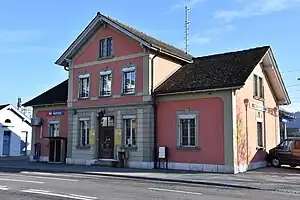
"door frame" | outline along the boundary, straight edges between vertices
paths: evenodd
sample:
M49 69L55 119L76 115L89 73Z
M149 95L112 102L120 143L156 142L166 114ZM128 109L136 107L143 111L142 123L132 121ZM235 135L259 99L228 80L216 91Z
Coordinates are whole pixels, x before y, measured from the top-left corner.
M115 121L115 117L113 116L104 115L100 117L98 117L98 139L97 143L98 147L98 156L97 154L98 159L114 159L115 157L115 146L114 148L115 140L115 136L114 132L115 126L114 127ZM111 129L111 134L110 134L113 139L113 143L112 152L111 158L103 158L103 150L102 145L104 142L104 131L110 130L108 129ZM112 121L113 119L113 123L111 124L110 125L108 121L109 117ZM104 122L105 121L104 118L106 118L106 124L105 126L102 126L102 122Z
M11 142L11 131L5 131L3 132L2 147L2 156L10 156L10 152ZM4 138L7 137L8 137L8 155L4 155ZM6 137L6 133L8 133L7 135Z
M66 153L65 154L66 148L66 141L68 141L64 138L59 137L55 138L57 137L51 137L53 138L49 138L49 158L50 158L50 154L53 154L53 160L55 161L50 161L50 159L49 160L48 162L51 163L65 163ZM56 162L56 153L57 149L56 146L57 141L60 141L60 150L59 148L60 154L60 161L58 162ZM51 152L50 143L51 139L52 140L54 141L54 145L53 152Z

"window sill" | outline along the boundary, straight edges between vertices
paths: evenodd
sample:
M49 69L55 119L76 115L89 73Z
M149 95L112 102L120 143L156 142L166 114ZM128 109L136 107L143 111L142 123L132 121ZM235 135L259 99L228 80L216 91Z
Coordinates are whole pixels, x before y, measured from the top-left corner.
M136 95L136 92L130 92L126 93L122 93L121 96L132 96Z
M98 61L110 59L114 58L114 55L110 55L112 56L99 57L97 59Z
M91 98L89 97L78 97L78 100L89 100Z
M196 147L182 146L178 146L177 145L176 150L183 150L198 151L202 149L200 147Z
M130 147L128 146L122 146L119 148L126 150L136 151L137 149L137 147L135 146Z
M99 98L111 98L113 96L111 95L99 95L98 99Z
M253 98L260 101L264 101L264 98L257 96L253 95Z
M265 150L265 147L258 146L257 145L256 150Z
M85 146L76 146L76 149L81 150L88 150L92 147L89 145Z

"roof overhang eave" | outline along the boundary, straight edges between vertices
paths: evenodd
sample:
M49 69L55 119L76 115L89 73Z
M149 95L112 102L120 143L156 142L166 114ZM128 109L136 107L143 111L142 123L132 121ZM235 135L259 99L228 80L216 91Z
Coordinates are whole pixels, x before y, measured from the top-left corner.
M242 88L245 85L241 85L239 86L227 87L221 88L207 89L201 90L185 91L178 92L160 93L156 93L157 96L161 96L174 95L185 94L198 93L215 92L229 90L234 90Z

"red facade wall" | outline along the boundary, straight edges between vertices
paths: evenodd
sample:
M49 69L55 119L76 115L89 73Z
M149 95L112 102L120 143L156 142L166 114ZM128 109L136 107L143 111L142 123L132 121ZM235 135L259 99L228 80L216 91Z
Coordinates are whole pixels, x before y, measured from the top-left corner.
M64 137L67 138L68 134L68 116L66 108L68 106L60 106L53 108L49 107L49 109L44 109L40 111L37 111L36 116L42 118L43 122L42 127L42 137L44 138L40 138L40 133L41 127L35 127L35 137L36 139L34 143L40 143L41 145L41 156L49 157L49 139L44 137L48 137L48 120L55 119L59 120L60 122L60 133L59 131L60 137ZM64 111L64 115L50 116L49 113L50 112L54 110L62 110Z
M224 107L223 100L219 98L202 98L204 99L181 100L160 102L158 105L157 118L157 134L158 146L167 146L169 149L169 161L172 162L191 163L200 164L224 164ZM176 149L177 142L176 111L183 111L186 109L193 111L198 111L199 115L198 120L198 143L201 150L180 150Z
M139 45L139 43L130 38L126 35L114 29L113 27L107 26L106 28L102 28L96 36L87 46L74 61L74 65L90 62L95 61L98 59L99 51L99 42L102 38L111 37L113 38L113 41L114 57L126 56L138 53L143 52L143 48Z

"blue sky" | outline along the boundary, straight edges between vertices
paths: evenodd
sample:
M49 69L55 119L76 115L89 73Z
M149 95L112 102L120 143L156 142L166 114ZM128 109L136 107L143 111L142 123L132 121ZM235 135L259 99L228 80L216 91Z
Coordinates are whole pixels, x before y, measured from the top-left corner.
M290 95L292 103L288 110L300 110L300 81L296 81L300 74L300 67L298 63L300 40L300 28L298 20L300 19L300 0L170 0L153 0L144 5L138 0L121 1L117 0L102 1L98 0L90 0L86 3L72 0L53 0L49 1L33 0L28 1L6 0L1 0L0 7L0 44L1 76L0 83L5 90L1 93L0 104L7 103L16 103L18 97L22 98L24 102L38 95L67 78L66 72L60 67L54 64L56 60L96 14L99 11L173 45L184 48L184 6L189 5L191 9L190 14L190 52L195 56L199 56L266 45L271 45Z

